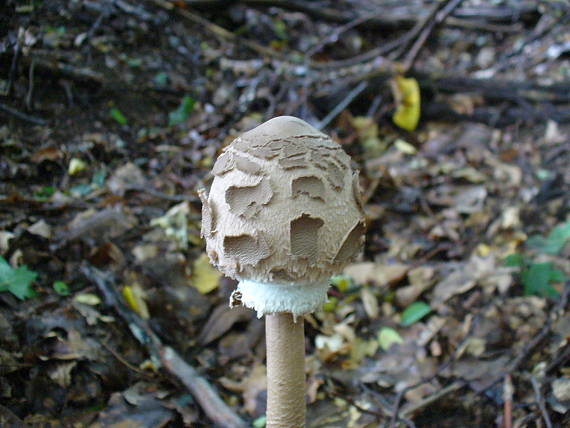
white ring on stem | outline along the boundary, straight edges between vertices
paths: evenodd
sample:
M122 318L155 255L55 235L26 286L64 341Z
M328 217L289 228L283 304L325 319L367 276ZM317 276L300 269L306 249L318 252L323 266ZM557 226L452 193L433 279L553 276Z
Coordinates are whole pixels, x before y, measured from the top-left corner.
M237 291L241 293L241 301L244 306L256 310L258 318L261 318L264 314L282 312L290 312L296 317L307 313L311 313L320 309L327 299L327 291L330 285L329 280L315 283L293 284L284 284L260 282L252 280L241 280L238 285Z

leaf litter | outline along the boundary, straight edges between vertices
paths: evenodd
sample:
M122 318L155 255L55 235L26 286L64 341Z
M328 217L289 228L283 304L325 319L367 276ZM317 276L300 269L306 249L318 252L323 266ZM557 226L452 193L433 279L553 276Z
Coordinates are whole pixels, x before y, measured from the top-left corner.
M324 310L306 317L308 427L434 426L565 426L570 405L569 359L570 195L567 52L562 20L567 7L555 2L483 2L465 1L447 22L431 26L442 14L418 15L433 4L386 6L380 17L365 1L347 8L325 1L346 22L328 22L323 11L254 7L238 2L219 14L180 2L73 2L34 2L26 7L7 1L0 59L8 65L0 74L0 90L7 92L0 106L0 380L0 425L138 426L263 426L266 397L263 324L245 309L228 309L227 302L235 283L221 276L208 265L200 237L200 205L195 191L211 182L210 167L222 148L236 136L276 114L295 114L313 123L326 123L324 130L342 144L360 170L368 225L364 255L334 280ZM347 10L371 13L369 18L348 16ZM371 63L360 61L380 46ZM209 406L202 398L217 397Z

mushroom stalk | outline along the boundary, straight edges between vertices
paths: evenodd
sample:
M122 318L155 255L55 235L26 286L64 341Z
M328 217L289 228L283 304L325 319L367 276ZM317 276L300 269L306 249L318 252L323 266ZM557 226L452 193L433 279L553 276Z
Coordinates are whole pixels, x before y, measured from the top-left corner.
M295 317L290 313L275 313L266 315L267 369L268 388L266 428L305 428L305 365L304 320L302 316Z

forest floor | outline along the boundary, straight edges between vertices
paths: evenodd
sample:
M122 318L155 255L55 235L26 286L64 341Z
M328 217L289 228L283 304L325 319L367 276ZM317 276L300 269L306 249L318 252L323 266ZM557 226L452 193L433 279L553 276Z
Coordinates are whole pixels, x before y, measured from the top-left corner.
M366 243L362 257L334 279L324 310L306 317L308 427L570 427L570 8L563 0L403 0L397 1L199 0L6 0L0 7L0 427L264 427L266 390L264 324L250 309L229 309L227 300L236 283L211 269L200 234L201 206L196 190L211 184L210 168L222 148L243 132L276 115L297 115L333 137L349 153L360 172L367 222Z

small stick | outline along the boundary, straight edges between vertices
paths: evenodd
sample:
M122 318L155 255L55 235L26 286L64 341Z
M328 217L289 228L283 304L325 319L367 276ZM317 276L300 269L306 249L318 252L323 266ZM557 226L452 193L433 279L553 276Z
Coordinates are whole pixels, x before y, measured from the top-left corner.
M404 68L407 72L412 68L419 52L429 37L436 26L444 22L445 20L454 9L458 7L463 0L448 0L443 3L438 3L434 11L433 19L431 17L426 20L422 26L424 27L417 38L406 57L404 64Z
M541 392L541 386L535 376L531 376L531 381L535 394L535 398L539 409L543 419L547 428L552 428L553 426L549 416L545 405L544 398Z
M421 401L417 403L411 404L403 408L400 414L400 417L406 417L410 416L417 411L427 406L441 398L454 392L462 388L466 385L464 381L456 381L444 388L429 396L428 396Z
M316 125L315 127L320 130L327 126L330 122L356 98L369 84L365 81L361 81L339 104L320 121Z
M514 393L512 380L510 375L506 375L505 377L503 394L504 402L503 421L504 419L504 428L512 428L512 405L513 391Z
M234 413L229 409L225 403L216 393L210 385L193 367L189 365L170 347L164 346L160 351L161 362L168 371L174 374L184 385L188 389L204 411L217 426L225 428L246 428L245 423Z
M267 402L267 428L301 428L305 426L305 369L304 319L300 315L295 321L292 313L275 313L266 315L267 367L267 377L268 381L267 388L268 395Z
M0 104L0 111L4 111L6 113L10 114L19 119L37 125L46 125L49 121L23 113L13 108L3 104Z

